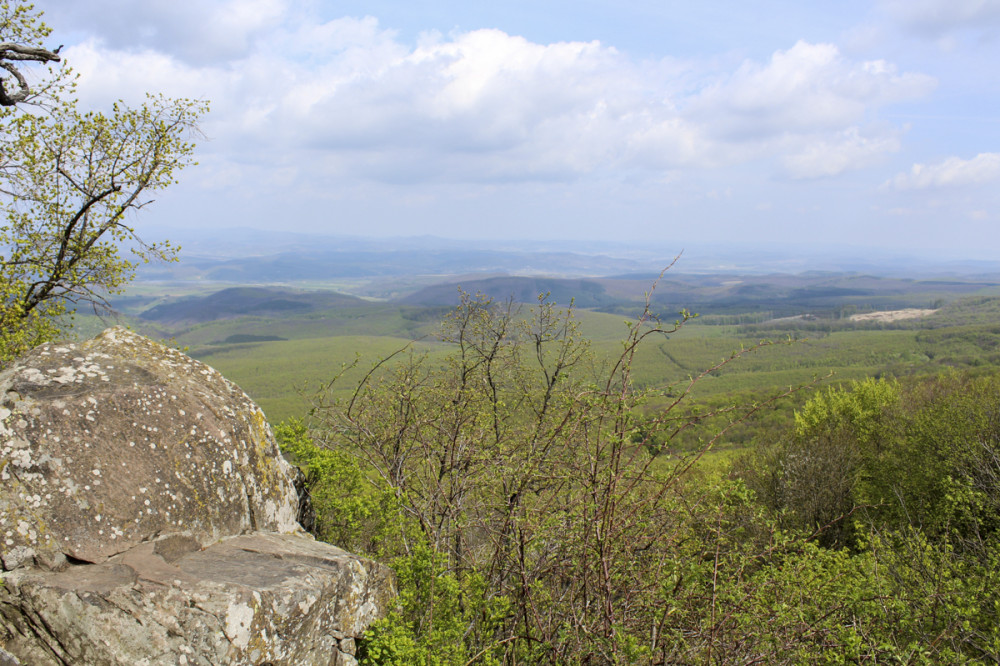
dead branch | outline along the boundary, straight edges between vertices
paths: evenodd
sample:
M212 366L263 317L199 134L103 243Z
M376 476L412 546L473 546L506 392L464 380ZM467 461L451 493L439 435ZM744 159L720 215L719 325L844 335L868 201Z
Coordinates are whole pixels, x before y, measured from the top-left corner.
M62 61L59 52L62 46L52 51L39 47L30 46L7 42L0 42L0 67L10 73L17 85L17 90L8 92L5 84L9 79L0 77L0 106L14 106L27 100L31 93L30 88L24 75L13 63L18 62L32 62L45 63Z

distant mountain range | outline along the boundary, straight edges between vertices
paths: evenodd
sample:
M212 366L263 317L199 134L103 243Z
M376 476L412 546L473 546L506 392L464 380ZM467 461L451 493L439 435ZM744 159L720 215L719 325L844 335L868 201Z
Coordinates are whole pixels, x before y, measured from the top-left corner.
M926 307L939 299L947 300L1000 287L1000 277L991 281L960 279L916 280L847 273L813 273L795 275L783 274L736 276L725 274L667 274L654 285L659 275L649 274L587 279L530 278L512 276L481 279L450 280L415 292L401 299L405 304L449 306L458 303L458 288L472 294L481 293L498 300L512 299L519 302L533 303L540 293L548 293L550 300L564 306L572 300L577 307L613 311L631 310L650 292L651 303L662 312L676 312L683 309L721 314L754 311L773 311L776 316L807 311L833 310L849 305L867 308Z
M522 303L535 303L540 294L548 294L548 300L566 306L572 301L576 307L596 308L618 305L625 299L609 294L605 285L596 280L523 277L496 277L484 279L449 282L424 288L399 300L404 304L429 306L458 304L459 289L473 295L481 293L500 301L510 299Z
M173 264L146 265L141 271L140 280L204 281L260 284L327 281L343 278L362 278L508 272L567 275L604 274L642 266L607 257L593 257L568 253L524 253L478 250L391 250L379 251L358 250L354 251L301 251L223 260L200 258L189 258Z
M140 266L138 280L258 284L315 282L378 277L480 275L503 273L516 276L586 277L658 273L683 251L675 270L686 273L720 273L744 275L778 273L796 274L811 271L856 272L895 277L965 276L995 277L1000 274L1000 262L969 261L899 255L890 251L869 248L833 247L814 248L759 246L747 244L699 244L685 248L681 242L651 242L644 245L610 242L572 241L460 241L426 236L382 239L285 233L247 229L161 231L163 235L181 244L180 262ZM157 238L160 234L155 229L146 237Z

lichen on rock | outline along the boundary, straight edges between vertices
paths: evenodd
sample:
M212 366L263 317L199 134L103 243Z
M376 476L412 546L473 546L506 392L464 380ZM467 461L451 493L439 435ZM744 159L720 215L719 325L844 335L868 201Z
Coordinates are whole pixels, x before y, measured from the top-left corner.
M164 540L141 545L99 564L72 566L57 574L26 567L11 573L0 593L0 620L8 627L7 648L29 663L41 666L71 664L130 666L137 664L284 664L296 666L354 662L354 638L382 614L394 591L387 568L302 535L258 533L225 539L202 550L189 542L159 547Z
M210 367L122 328L111 328L93 340L78 344L42 344L0 376L0 552L5 570L13 569L35 559L40 565L64 557L98 563L139 543L169 532L187 532L207 542L255 530L298 532L293 469L281 458L261 410L238 388Z
M237 387L208 366L120 327L85 342L41 345L0 374L0 562L5 572L0 590L0 657L32 664L353 664L354 639L385 610L395 591L387 568L312 539L296 521L301 501L294 468L283 460L261 410Z

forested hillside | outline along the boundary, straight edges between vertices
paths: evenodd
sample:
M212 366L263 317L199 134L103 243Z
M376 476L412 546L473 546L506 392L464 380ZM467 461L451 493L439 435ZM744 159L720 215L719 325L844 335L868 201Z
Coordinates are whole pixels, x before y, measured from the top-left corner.
M651 293L651 307L671 321L682 308L698 315L683 330L645 345L639 353L634 380L642 386L666 386L698 373L735 350L765 340L798 340L795 346L775 345L722 372L712 372L696 390L704 396L799 384L833 371L835 381L884 374L900 376L933 372L943 368L983 367L997 362L992 328L1000 324L999 280L985 278L909 279L838 274L684 274L668 272ZM463 291L531 305L540 293L564 308L572 304L583 331L599 354L616 355L627 322L642 310L642 299L656 275L581 278L415 276L395 283L365 282L260 286L141 282L114 303L121 313L117 319L154 338L168 340L211 362L246 389L275 421L302 415L310 407L306 395L360 355L361 367L416 340L431 353L439 353L438 321L457 304ZM94 334L110 321L77 316L79 335Z
M635 381L642 347L686 330L685 318L664 325L647 312L633 323L614 357L596 351L568 313L543 301L529 313L489 299L468 297L444 321L441 356L404 352L379 365L340 400L332 386L318 396L309 422L285 422L276 429L286 451L306 470L324 540L392 562L401 586L400 606L368 634L359 651L362 663L993 663L1000 654L1000 617L995 592L999 570L1000 376L991 368L978 376L954 370L900 380L870 378L836 387L764 387L708 405L693 399L699 383L770 349L767 342L737 350L693 378L667 387L639 387ZM716 452L733 428L758 423L737 452L721 457ZM775 412L791 398L797 409Z

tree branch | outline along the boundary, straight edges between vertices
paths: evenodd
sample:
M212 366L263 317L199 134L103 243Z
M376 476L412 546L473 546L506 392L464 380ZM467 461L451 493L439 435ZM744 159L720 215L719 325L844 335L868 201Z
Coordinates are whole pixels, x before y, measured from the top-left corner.
M67 260L66 256L74 228L93 206L120 189L116 185L94 196L85 202L65 226L60 242L60 246L53 263L53 267L47 279L40 283L35 283L27 292L23 301L25 313L30 312L42 302L47 299L52 291L61 281L65 271L73 267L78 260L88 252L100 235L96 236L86 243L83 249ZM41 289L36 292L35 288L40 285Z
M34 61L41 62L62 61L58 51L62 48L61 46L54 51L50 51L43 48L8 42L0 42L0 60Z
M27 100L30 94L30 89L24 76L10 61L20 62L31 61L42 63L51 62L57 62L61 60L58 51L61 46L54 51L49 51L45 48L22 45L3 41L0 45L0 66L11 74L17 83L18 89L12 92L8 92L4 84L5 80L0 77L0 106L13 106Z

